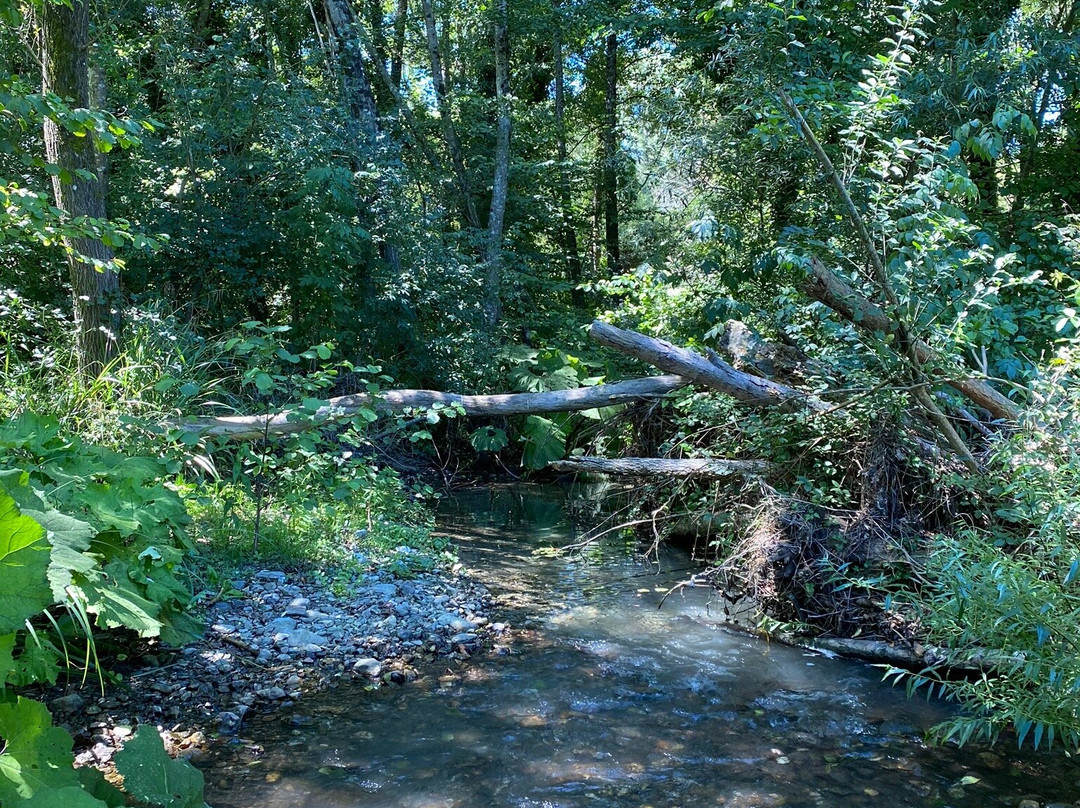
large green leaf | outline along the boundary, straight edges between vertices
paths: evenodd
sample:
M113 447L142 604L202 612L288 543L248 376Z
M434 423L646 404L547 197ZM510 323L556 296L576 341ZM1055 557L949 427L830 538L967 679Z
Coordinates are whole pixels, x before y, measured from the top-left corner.
M159 619L160 605L146 598L129 576L130 564L122 558L108 564L99 575L89 576L82 587L89 602L88 611L97 615L98 624L106 628L117 628L124 627L135 630L143 637L159 636L162 624Z
M186 762L173 760L165 751L160 737L153 727L143 725L127 742L115 759L117 770L124 778L124 789L131 796L141 801L165 808L203 808L204 779L202 774Z
M107 781L100 770L90 767L82 767L76 770L84 791L100 801L110 808L119 808L124 805L126 801L123 793Z
M79 785L78 777L73 768L72 739L64 730L52 726L50 714L43 704L20 696L16 701L0 704L0 735L5 741L4 750L0 757L0 806L20 806L39 791L46 789L60 789Z
M21 514L13 498L0 490L0 634L5 634L21 627L25 620L41 611L53 602L53 595L48 584L47 575L50 559L49 548L44 528L32 518Z
M528 416L520 438L525 444L522 461L526 467L536 469L544 468L549 462L560 459L564 456L566 435L562 428L549 419L538 416Z
M69 786L61 789L41 791L29 800L19 804L17 808L109 808L108 804L96 798L78 786Z

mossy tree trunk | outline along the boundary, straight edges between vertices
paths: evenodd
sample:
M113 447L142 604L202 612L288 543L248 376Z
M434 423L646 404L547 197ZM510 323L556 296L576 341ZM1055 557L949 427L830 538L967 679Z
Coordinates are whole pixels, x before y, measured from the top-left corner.
M72 292L79 369L84 376L95 379L116 356L122 321L119 294L119 278L111 265L113 253L100 239L91 237L65 238ZM44 1L40 7L43 90L65 98L75 109L90 108L89 38L89 8L86 0L75 0L69 5ZM98 158L96 145L90 136L77 136L52 118L46 118L44 125L46 159L58 169L53 175L53 191L56 204L70 221L91 220L103 222L106 215L104 165Z

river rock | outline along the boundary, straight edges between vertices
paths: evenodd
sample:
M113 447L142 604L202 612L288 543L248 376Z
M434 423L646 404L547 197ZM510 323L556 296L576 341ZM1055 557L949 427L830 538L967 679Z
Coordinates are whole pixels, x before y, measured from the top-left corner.
M85 704L84 700L77 692L53 699L49 704L52 712L54 713L77 712L83 708Z
M224 711L218 714L217 718L217 722L219 730L222 734L229 735L235 734L240 728L242 721L241 717L233 712Z
M323 636L305 629L298 628L290 632L283 632L274 638L284 635L284 643L291 647L301 647L305 648L308 646L325 647L328 643L328 639Z
M476 634L464 632L455 635L449 640L453 644L468 644L477 641L478 638Z
M369 590L376 595L384 600L389 599L397 595L398 589L397 585L390 583L378 583L369 587Z
M284 611L285 615L300 616L307 616L308 610L310 606L310 599L303 597L295 597L286 607Z
M278 686L274 686L257 691L257 695L261 698L270 701L275 701L285 699L288 695L284 689Z
M372 678L377 678L381 675L382 667L378 660L370 657L365 657L356 661L352 667L354 673Z
M261 570L254 575L256 579L264 581L270 581L279 583L283 583L286 579L286 573L278 571Z
M297 626L297 621L291 617L279 617L269 622L266 627L266 632L271 635L281 634L282 633L287 634L293 632Z

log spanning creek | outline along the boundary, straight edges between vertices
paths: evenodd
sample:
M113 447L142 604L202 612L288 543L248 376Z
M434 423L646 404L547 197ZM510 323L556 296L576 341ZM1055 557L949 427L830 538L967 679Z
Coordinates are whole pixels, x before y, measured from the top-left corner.
M458 543L462 560L504 605L504 618L520 629L507 654L485 653L426 672L415 682L370 691L348 682L246 726L243 739L222 747L206 761L209 803L217 808L329 808L344 806L507 808L764 806L1068 806L1080 797L1080 767L1062 755L1021 754L1011 747L930 748L922 740L924 730L950 715L948 704L906 699L902 690L882 683L878 668L832 659L734 634L717 627L712 594L705 588L684 589L661 602L664 593L689 575L689 557L671 548L648 560L615 534L582 553L568 556L549 552L574 540L565 512L568 493L556 488L515 487L467 491L445 502L440 529Z

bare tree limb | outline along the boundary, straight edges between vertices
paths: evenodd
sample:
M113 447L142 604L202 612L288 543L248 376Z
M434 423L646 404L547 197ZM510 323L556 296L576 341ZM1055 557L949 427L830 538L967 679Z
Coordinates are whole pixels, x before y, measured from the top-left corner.
M639 333L618 328L600 321L594 321L589 330L590 336L599 343L615 349L653 365L659 369L685 377L695 383L724 393L745 404L764 407L777 407L785 411L813 410L820 411L827 409L826 404L815 397L779 383L740 371L718 358L710 359L697 353Z
M438 403L447 407L461 406L467 416L504 416L562 411L576 411L624 404L660 397L690 384L687 378L669 375L636 379L569 390L499 395L463 395L430 390L407 389L386 391L377 395L357 394L333 398L314 413L300 418L295 410L252 416L211 416L182 421L173 426L208 437L220 437L231 440L249 440L302 432L333 419L350 417L367 408L382 412L399 412L412 408L429 408Z
M583 457L554 461L548 464L548 468L560 472L577 472L640 477L648 477L713 479L744 475L756 476L766 474L774 465L765 461L750 460L700 459L632 458L607 459L592 457Z

